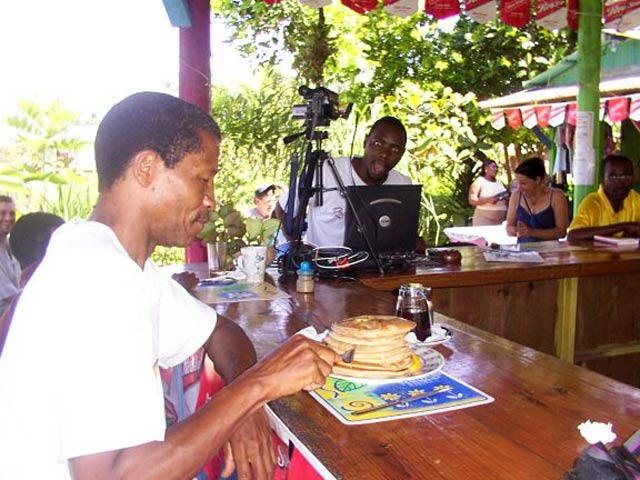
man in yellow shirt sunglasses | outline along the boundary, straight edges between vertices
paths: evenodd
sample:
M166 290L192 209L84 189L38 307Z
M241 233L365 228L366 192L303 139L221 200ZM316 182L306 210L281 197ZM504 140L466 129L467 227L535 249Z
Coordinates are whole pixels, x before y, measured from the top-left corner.
M572 241L592 239L594 235L634 237L640 237L640 194L633 190L634 174L633 165L629 158L618 154L607 155L602 164L602 181L598 191L588 194L582 201L574 218L569 227L568 240Z

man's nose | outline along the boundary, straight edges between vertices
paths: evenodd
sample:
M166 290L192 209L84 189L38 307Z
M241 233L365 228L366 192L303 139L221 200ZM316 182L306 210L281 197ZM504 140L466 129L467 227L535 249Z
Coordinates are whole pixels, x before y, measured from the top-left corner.
M208 210L214 210L216 202L215 199L214 185L212 180L206 188L203 200L203 204L207 207Z

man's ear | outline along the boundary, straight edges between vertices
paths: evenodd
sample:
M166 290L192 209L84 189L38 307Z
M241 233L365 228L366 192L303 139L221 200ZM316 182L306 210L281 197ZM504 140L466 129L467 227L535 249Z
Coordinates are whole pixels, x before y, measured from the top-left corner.
M131 163L132 174L136 179L138 183L144 187L149 186L153 181L157 173L159 165L162 161L159 155L154 150L143 150L136 154Z

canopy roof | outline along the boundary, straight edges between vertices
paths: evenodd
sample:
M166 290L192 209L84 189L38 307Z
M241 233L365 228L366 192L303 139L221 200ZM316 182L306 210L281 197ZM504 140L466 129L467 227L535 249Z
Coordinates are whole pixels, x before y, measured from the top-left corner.
M575 102L578 92L578 85L570 85L554 87L526 89L513 94L480 102L479 105L484 108L511 108L532 105L543 105L561 102ZM603 80L600 84L600 92L602 100L612 97L625 96L640 93L640 74L630 76Z
M530 128L536 125L542 127L558 125L566 121L575 125L575 110L579 87L577 83L578 56L575 52L545 72L524 83L525 89L509 95L480 102L481 107L491 109L493 127L500 129L507 124L513 128L519 128L523 123ZM609 39L601 60L600 103L600 118L615 122L625 119L628 115L635 120L640 119L640 40L634 39L614 40Z

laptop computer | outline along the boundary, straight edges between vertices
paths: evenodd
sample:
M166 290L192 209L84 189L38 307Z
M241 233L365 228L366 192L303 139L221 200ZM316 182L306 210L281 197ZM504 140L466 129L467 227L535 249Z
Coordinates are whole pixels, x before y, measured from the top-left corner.
M403 252L414 252L416 247L421 193L421 185L382 185L380 186L347 186L346 190L352 201L375 253L380 254ZM357 223L351 210L347 205L345 224L344 245L358 251L368 251L366 242L357 227Z

